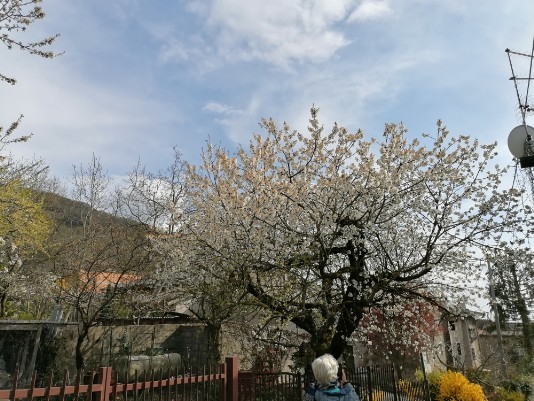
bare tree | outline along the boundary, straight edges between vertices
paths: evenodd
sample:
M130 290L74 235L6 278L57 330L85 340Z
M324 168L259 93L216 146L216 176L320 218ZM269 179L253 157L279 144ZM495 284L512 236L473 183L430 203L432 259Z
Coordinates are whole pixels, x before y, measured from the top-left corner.
M73 204L77 209L78 220L73 224L67 238L60 236L56 237L56 243L51 245L52 260L55 272L60 278L60 285L57 292L57 300L71 309L72 318L79 323L78 335L76 347L76 366L81 369L85 364L85 349L90 328L94 326L104 319L127 313L124 309L131 292L141 279L150 266L147 230L138 224L105 211L109 194L109 179L103 170L99 160L94 157L90 165L75 168L74 179L74 195L77 201Z
M532 264L534 256L531 252L523 250L515 250L510 249L499 253L494 258L494 262L495 268L493 272L493 276L495 295L499 302L494 304L498 311L502 323L520 321L525 358L527 363L533 359L532 328L530 310L534 303L534 296L533 279L534 269Z
M180 153L175 146L173 162L168 168L160 170L155 174L150 172L139 162L128 176L126 183L119 188L116 193L116 203L118 212L123 216L137 221L150 227L150 229L168 234L174 233L176 221L180 218L181 210L183 206L185 189L184 185L186 164L183 160Z

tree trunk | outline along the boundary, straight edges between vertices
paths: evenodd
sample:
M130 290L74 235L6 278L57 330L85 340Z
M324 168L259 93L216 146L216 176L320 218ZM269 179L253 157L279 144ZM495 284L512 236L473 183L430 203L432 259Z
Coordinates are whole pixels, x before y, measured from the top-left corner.
M518 313L519 313L522 325L523 343L529 362L532 358L532 347L531 336L530 321L529 314L525 299L522 295L520 287L515 264L512 264L510 269L512 274L514 290L515 294L516 306Z
M0 318L5 318L6 316L6 310L7 292L6 294L5 292L0 295Z
M221 363L220 347L221 323L207 323L208 339L208 348L207 353L208 363Z
M88 335L89 326L82 324L82 328L79 332L78 337L76 344L75 354L76 368L79 370L84 368L85 362L82 347L83 344Z

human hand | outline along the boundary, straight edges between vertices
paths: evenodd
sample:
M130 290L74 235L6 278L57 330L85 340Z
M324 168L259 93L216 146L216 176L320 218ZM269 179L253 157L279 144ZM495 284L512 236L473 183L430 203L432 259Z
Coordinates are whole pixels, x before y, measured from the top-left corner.
M344 369L342 369L341 372L340 383L343 385L347 383L346 373Z

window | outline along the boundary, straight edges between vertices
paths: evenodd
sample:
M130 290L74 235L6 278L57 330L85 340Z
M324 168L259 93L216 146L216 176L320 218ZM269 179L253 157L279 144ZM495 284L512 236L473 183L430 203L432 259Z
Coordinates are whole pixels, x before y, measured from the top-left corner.
M455 329L455 322L453 321L449 321L449 330L454 331Z
M461 355L462 354L461 343L457 343L456 345L457 355Z

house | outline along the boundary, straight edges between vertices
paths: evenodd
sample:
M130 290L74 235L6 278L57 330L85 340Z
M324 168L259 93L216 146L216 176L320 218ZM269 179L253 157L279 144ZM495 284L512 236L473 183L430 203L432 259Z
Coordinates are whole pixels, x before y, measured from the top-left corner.
M456 313L443 315L437 323L442 328L434 339L433 348L423 354L423 359L425 363L425 369L428 371L436 370L457 369L461 370L478 368L482 363L484 359L483 350L480 343L480 338L479 327L477 322L484 317L483 313L470 310L463 307Z
M110 285L120 287L140 281L141 277L137 275L122 273L94 271L79 271L61 279L59 283L62 288L66 289L74 287L81 288L85 292L104 293Z
M493 373L494 377L504 376L516 372L519 366L519 362L525 358L527 354L523 341L523 336L522 325L519 323L508 323L504 325L498 330L495 322L486 319L478 321L481 349L485 359L483 363L486 370Z

